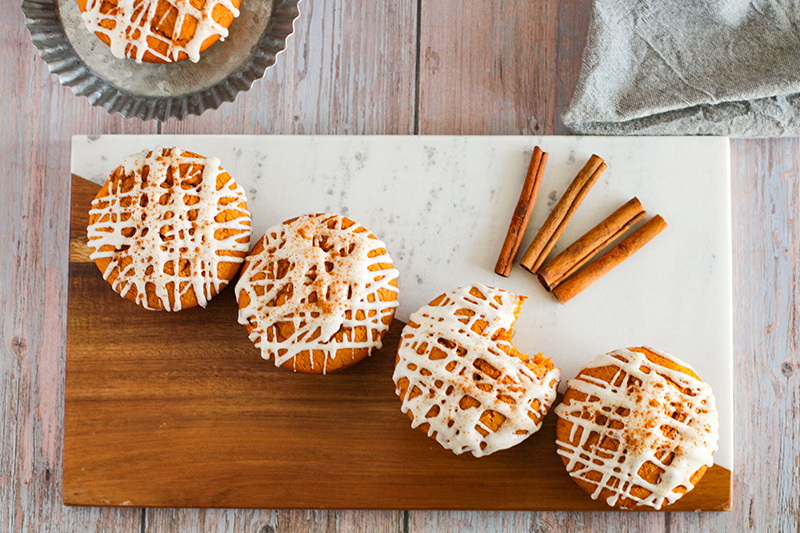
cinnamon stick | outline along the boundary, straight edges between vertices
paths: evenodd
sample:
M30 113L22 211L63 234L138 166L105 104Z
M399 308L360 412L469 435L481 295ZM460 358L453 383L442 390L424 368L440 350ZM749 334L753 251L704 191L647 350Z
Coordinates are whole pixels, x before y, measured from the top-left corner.
M528 270L535 273L544 262L576 211L591 188L596 182L607 167L603 159L596 155L592 156L567 189L551 213L527 250L521 262L522 266Z
M513 215L494 271L501 276L509 277L515 258L520 246L537 198L547 160L548 153L543 152L538 146L534 148L521 193Z
M555 296L562 304L568 301L615 267L642 247L668 226L660 215L656 215L625 239L598 259L558 285L552 291Z
M630 228L644 217L646 213L638 199L634 197L618 209L538 270L538 277L543 286L549 291L576 272L607 246L621 236Z

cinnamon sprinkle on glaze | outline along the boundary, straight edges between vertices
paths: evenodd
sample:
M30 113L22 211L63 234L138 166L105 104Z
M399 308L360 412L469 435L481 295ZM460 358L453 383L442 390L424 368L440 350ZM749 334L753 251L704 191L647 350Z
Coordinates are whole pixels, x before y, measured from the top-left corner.
M713 393L710 386L700 380L687 364L668 354L651 348L620 349L600 356L584 367L575 379L568 381L565 401L554 409L559 418L557 447L569 473L584 486L592 486L591 497L597 500L602 494L609 505L627 508L646 506L659 510L663 505L673 503L692 488L707 467L712 467L718 440L718 419ZM649 352L689 372L657 364L642 352ZM609 368L614 374L609 380L596 376ZM569 439L562 440L561 436L566 433Z
M188 0L86 0L85 8L82 12L83 21L89 30L107 38L112 54L119 58L129 57L140 63L148 52L161 62L170 63L179 61L184 53L193 63L199 61L201 51L206 40L215 36L223 41L228 35L228 28L214 20L214 10L225 9L235 18L241 13L231 0L203 0L199 2ZM173 12L176 20L171 27L172 35L165 35L165 19ZM195 27L189 39L183 39L184 27Z
M345 351L366 350L369 354L382 346L382 340L390 325L397 303L397 280L399 273L394 267L384 244L362 226L336 214L331 213L323 215L305 215L270 228L248 257L235 291L240 305L239 323L248 327L250 337L265 359L273 358L278 367L292 362L292 369L298 370L296 357L309 356L312 372L327 373L329 362ZM322 369L314 369L313 352L322 352Z
M561 372L546 359L539 356L529 357L519 353L510 342L516 317L523 298L509 292L477 284L445 293L413 314L403 332L393 377L397 393L402 398L402 411L410 416L414 428L419 427L445 447L458 455L468 451L478 458L516 445L540 429L544 417L555 398Z
M225 287L238 269L248 251L251 229L244 191L221 167L219 159L203 157L180 149L159 147L127 157L113 173L92 203L87 233L91 259L96 262L115 291L150 310L181 311L185 299L204 307L212 297Z

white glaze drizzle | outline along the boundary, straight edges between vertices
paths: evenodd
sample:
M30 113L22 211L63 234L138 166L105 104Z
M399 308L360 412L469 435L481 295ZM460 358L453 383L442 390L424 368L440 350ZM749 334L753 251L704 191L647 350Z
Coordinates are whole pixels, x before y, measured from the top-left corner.
M168 0L171 7L178 12L172 38L167 39L152 30L162 22L155 19L159 0L116 0L116 7L103 14L103 0L87 0L86 9L81 15L86 26L91 31L109 37L111 53L117 58L130 57L140 63L147 51L167 63L177 61L181 52L185 53L193 63L199 61L202 44L211 36L218 35L222 41L228 36L228 29L215 21L212 14L215 7L220 6L228 10L235 18L239 16L239 11L230 0L205 0L201 8L194 7L190 0ZM186 43L180 44L176 39L188 17L197 21L196 29L193 36ZM167 53L159 53L148 44L148 38L155 39L167 44ZM114 23L113 29L105 28L102 23L110 21Z
M641 505L659 509L666 503L672 503L682 496L673 490L683 486L687 491L693 488L690 478L703 464L711 468L718 441L718 419L713 393L709 385L684 373L658 365L648 360L643 353L622 349L598 357L582 369L615 366L619 369L610 383L583 374L567 382L568 388L588 395L584 401L572 400L557 406L555 411L560 418L571 423L570 442L578 441L577 447L557 439L558 454L568 459L567 469L572 476L597 485L591 497L596 500L604 488L612 491L606 502L612 506L621 498L629 498ZM593 433L619 443L616 452L593 445L589 450L583 449ZM637 473L648 461L664 471L656 483L650 483ZM669 354L650 348L646 349L687 368L691 367ZM669 465L658 459L655 454L673 451L675 455ZM641 498L630 493L636 486L651 492L649 496ZM677 438L669 438L664 432L668 427L677 432ZM600 473L603 477L599 482L588 478L591 472ZM671 416L674 411L686 417L682 422ZM622 423L621 429L610 428L613 420ZM626 416L616 412L618 408L630 410ZM598 424L597 416L603 416L608 420Z
M120 273L112 283L113 289L124 296L135 286L137 303L150 310L145 285L151 283L160 304L165 310L178 311L182 307L180 297L192 289L200 306L205 307L212 294L220 291L228 282L218 277L218 268L221 263L240 264L244 258L231 255L221 255L221 251L247 253L251 229L244 191L232 178L221 189L217 190L217 176L223 172L218 158L194 157L178 148L165 149L158 147L151 151L146 151L127 157L121 165L125 176L134 175L134 184L130 191L122 192L123 177L108 179L108 196L93 199L90 216L98 216L96 222L87 228L92 261L102 258L112 259L103 273L105 280L118 268ZM201 181L195 188L184 183L189 178L180 174L179 165L193 164L192 172L201 172ZM229 221L217 222L214 217L226 211L237 212L238 216ZM182 277L179 266L182 259L190 262L190 274ZM215 237L216 230L231 230L232 234L222 239ZM175 275L166 274L163 269L171 263ZM170 195L166 205L161 205L159 201L164 194ZM197 217L193 222L188 217L189 211L197 211ZM130 258L130 265L122 266L123 258ZM141 176L146 166L148 171L145 181ZM132 230L130 237L122 233ZM150 266L153 273L146 273Z
M478 284L449 291L437 306L427 305L411 315L409 323L403 331L393 378L396 386L403 377L409 380L401 411L413 414L412 428L429 422L428 436L433 435L442 446L458 454L468 451L479 457L514 446L539 430L543 418L556 396L556 390L560 377L560 369L552 368L541 379L519 357L508 355L500 346L511 347L508 341L491 339L500 330L511 331L520 297L506 291ZM494 433L480 421L481 413L490 409L506 417ZM473 366L480 358L501 373L495 378ZM459 402L467 395L480 402L480 406L462 409ZM471 327L479 320L489 323L481 334L475 332ZM444 358L430 360L430 354L436 348L438 357L444 354ZM486 298L479 298L469 293L474 287ZM418 387L423 393L411 399L413 387ZM439 412L433 417L425 417L435 405ZM456 315L458 310L468 310L472 316ZM492 386L489 391L478 388L477 383ZM453 348L439 342L440 338L455 344ZM540 405L536 408L532 405L537 399Z
M382 289L397 293L397 288L391 284L400 275L395 268L369 269L381 263L392 264L384 243L373 236L359 223L344 227L344 217L330 213L323 215L307 215L269 229L264 236L264 249L258 254L249 255L236 289L237 302L245 292L249 298L248 305L240 308L238 323L251 326L250 338L260 350L264 360L273 357L276 365L281 366L306 350L321 350L325 354L322 372L326 373L328 359L335 359L338 350L367 348L371 352L382 347L382 339L389 326L382 320L398 306L397 300L381 301L378 293ZM280 322L292 322L295 332L287 339L279 342L274 327ZM355 328L364 326L368 333L367 340L358 341L353 338ZM279 262L288 263L288 271L284 277L275 279ZM292 293L280 306L272 300L289 289ZM344 328L345 334L340 341L333 337ZM257 286L264 290L263 296L256 295ZM316 294L317 302L308 301L311 294ZM253 279L260 273L266 275L261 279ZM314 358L309 357L313 368Z

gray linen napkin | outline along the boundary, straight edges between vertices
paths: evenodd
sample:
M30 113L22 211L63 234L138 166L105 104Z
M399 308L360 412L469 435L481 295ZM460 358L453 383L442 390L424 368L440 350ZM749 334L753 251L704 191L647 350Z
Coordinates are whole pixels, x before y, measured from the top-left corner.
M653 135L692 134L747 136L800 135L800 0L594 0L592 19L580 77L569 107L563 117L565 125L576 132L587 134L649 134Z

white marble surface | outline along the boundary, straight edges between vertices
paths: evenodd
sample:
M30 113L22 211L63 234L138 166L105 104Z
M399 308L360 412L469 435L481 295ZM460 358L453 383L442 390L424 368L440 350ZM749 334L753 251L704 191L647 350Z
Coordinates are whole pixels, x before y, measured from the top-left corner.
M447 289L479 281L530 297L516 326L515 343L522 352L544 351L570 379L582 365L600 353L623 347L649 344L686 360L714 388L720 417L720 449L716 455L717 464L732 468L732 333L729 144L726 138L515 137L385 136L117 136L73 137L72 173L101 184L125 155L156 146L177 146L220 159L224 168L245 188L254 223L254 242L268 227L299 214L335 210L358 221L386 242L400 274L400 320L406 320L410 313ZM495 275L493 268L521 188L530 154L536 144L550 154L540 193L522 249L526 247L565 188L593 152L603 157L610 167L592 189L553 252L557 253L635 194L649 214L661 214L670 226L647 246L564 306L543 290L534 276L517 266L508 279Z

